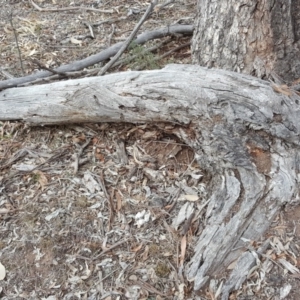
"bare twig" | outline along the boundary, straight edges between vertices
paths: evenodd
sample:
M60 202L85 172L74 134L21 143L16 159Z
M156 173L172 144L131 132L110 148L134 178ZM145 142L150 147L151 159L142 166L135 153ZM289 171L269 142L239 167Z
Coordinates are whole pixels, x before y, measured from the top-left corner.
M100 172L100 176L98 176L99 183L104 194L107 199L109 199L109 195L105 186L104 178L102 169Z
M110 215L108 227L108 231L110 230L111 224L113 220L114 216L114 213L115 209L112 200L112 196L108 194L105 184L103 173L102 169L100 172L100 175L98 176L98 180L102 190L106 198L107 198L110 210ZM113 193L112 194L113 196Z
M40 62L36 59L31 59L31 61L37 65L42 69L52 72L54 74L66 77L67 76L66 73L57 71L46 66Z
M94 39L95 38L92 26L89 22L83 22L84 25L87 26L90 32L90 36Z
M123 44L123 42L119 42L104 50L96 54L80 60L59 67L54 70L61 72L69 72L78 71L88 67L106 60L116 54ZM160 28L152 31L148 31L138 35L134 42L137 44L143 44L150 40L151 40L173 35L179 33L186 35L191 36L194 28L193 25L174 25ZM34 82L43 78L46 78L52 75L53 73L45 70L28 75L23 77L4 80L0 82L0 90L12 87L23 85L27 83Z
M108 201L109 199L109 208L110 206L109 212L110 212L109 216L108 231L110 231L113 223L114 221L115 213L115 209L114 204L112 198L113 200L115 189L114 191L114 187L111 192Z
M11 10L9 21L10 20L11 27L12 27L15 39L18 52L20 63L22 71L23 77L25 73L22 60L20 47L19 46L17 33L13 24L13 14Z
M111 41L113 36L115 32L115 24L112 24L111 27L112 27L112 31L109 36L108 39L108 45L110 46L111 45Z
M93 258L93 260L95 260L99 258L106 253L111 251L112 250L117 247L128 241L130 239L124 239L116 243L108 248L104 250L103 251Z
M130 35L124 43L117 53L102 69L98 74L99 76L104 75L107 71L119 58L127 48L130 44L136 35L138 31L141 26L146 20L149 16L153 10L153 9L157 3L157 0L154 0L149 6L145 13Z
M31 0L29 1L33 7L42 12L52 12L69 11L79 10L92 11L104 13L112 13L115 11L111 10L102 10L93 8L85 7L80 7L82 6L77 7L73 7L57 8L42 8L40 7L35 3Z
M78 72L69 72L61 73L65 76L70 77L76 77L83 76L87 75L87 77L96 75L102 69L100 68L96 68L92 69ZM141 50L140 56L150 52L153 52L166 45L170 43L173 39L170 37L160 43L149 48L145 48L142 52ZM127 64L131 61L135 59L138 55L132 55L130 56L122 59L116 62L112 67L115 68L123 64ZM157 57L158 58L154 58L154 60L159 60L182 48L187 46L190 45L190 41L189 43L184 44L173 49L167 52L166 55ZM50 79L46 78L45 81L46 81L54 80L59 78L48 77ZM40 80L38 81L32 82L32 84L42 82L45 80ZM19 85L22 86L26 86L26 84L24 85Z
M88 139L85 144L81 146L78 152L75 156L74 167L74 173L75 175L78 171L79 165L79 159L82 154L84 149L88 146L91 140L92 139Z

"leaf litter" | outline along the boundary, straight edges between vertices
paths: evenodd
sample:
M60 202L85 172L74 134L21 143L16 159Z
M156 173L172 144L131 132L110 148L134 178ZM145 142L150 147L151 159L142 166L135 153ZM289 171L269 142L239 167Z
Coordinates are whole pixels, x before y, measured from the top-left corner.
M15 146L11 147L11 141L6 134L10 128L10 123L6 122L3 137L1 141L1 189L0 204L2 225L1 234L1 259L10 273L1 286L5 292L7 299L22 297L28 298L55 297L59 299L70 299L71 295L80 295L80 299L96 297L104 299L123 297L130 299L141 299L154 294L166 298L172 298L181 291L178 288L182 283L177 274L178 267L183 267L184 260L191 255L192 248L187 245L195 239L188 233L184 237L172 227L172 222L178 212L181 180L188 187L191 177L186 170L191 167L200 172L194 161L193 152L186 146L181 145L176 154L171 156L167 155L178 142L176 138L151 125L143 126L120 124L113 124L102 131L103 125L92 124L65 128L58 127L28 128L22 134L14 133ZM139 138L139 133L149 131L158 133L145 140ZM78 169L74 170L74 161L84 159L84 164L79 164ZM19 167L25 165L34 166L30 168ZM169 232L164 225L168 223Z

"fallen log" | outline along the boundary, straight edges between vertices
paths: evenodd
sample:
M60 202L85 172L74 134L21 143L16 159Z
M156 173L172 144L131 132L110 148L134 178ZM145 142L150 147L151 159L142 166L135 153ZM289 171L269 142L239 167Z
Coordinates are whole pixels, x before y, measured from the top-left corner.
M20 120L36 125L90 122L129 122L133 123L166 122L180 125L175 127L173 133L195 150L197 161L211 179L207 186L207 198L201 201L208 201L203 227L194 250L194 257L185 265L185 274L187 279L194 282L194 289L198 290L223 271L228 265L237 260L236 267L222 289L222 299L227 299L230 292L240 286L255 262L255 257L249 249L250 241L258 240L269 227L273 219L284 205L289 204L298 197L300 128L299 96L292 91L282 93L270 83L253 77L223 70L209 69L191 65L170 65L161 70L117 73L101 77L86 78L28 87L7 89L0 92L0 120Z

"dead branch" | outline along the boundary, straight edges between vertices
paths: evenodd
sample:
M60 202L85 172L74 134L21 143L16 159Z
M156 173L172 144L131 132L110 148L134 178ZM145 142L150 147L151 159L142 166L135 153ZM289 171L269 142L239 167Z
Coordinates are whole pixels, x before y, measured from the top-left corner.
M91 38L94 39L95 38L92 26L89 22L86 21L82 23L89 29Z
M18 36L15 28L13 22L13 15L12 10L9 17L9 20L13 31L16 44L19 58L21 68L23 76L25 74L25 70L24 70L22 58L21 52L18 41Z
M46 66L40 62L36 59L32 59L30 60L40 68L44 70L46 70L56 75L62 76L65 77L67 76L65 72L59 72Z
M115 55L123 45L123 42L120 42L104 50L97 54L88 57L82 60L76 61L67 65L63 65L53 70L59 72L69 72L78 71L96 64L106 60ZM177 34L182 34L186 36L191 36L193 33L193 25L172 25L174 26L164 27L156 30L150 31L145 32L137 36L133 43L139 44L143 44L150 40L156 39ZM10 79L2 81L0 81L0 90L21 85L22 84L33 82L36 80L48 77L54 73L47 71L42 71L23 77Z
M148 8L140 20L136 25L131 33L124 43L122 45L118 52L115 55L101 70L98 74L100 76L104 75L111 66L115 63L128 47L136 35L139 29L142 25L147 19L153 10L156 4L157 4L157 0L154 0L149 6Z
M80 162L79 160L84 150L89 144L91 140L92 139L87 139L86 143L83 144L85 145L80 146L80 147L77 154L75 154L73 166L74 166L74 173L75 175L78 171L79 166Z

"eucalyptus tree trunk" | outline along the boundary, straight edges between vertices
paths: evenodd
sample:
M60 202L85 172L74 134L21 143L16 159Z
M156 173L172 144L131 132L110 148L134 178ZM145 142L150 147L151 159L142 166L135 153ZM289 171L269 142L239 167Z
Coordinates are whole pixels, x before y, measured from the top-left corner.
M279 105L283 111L287 108L299 113L299 96L285 86L286 92L280 88L283 83L292 84L299 83L300 71L300 0L244 0L240 1L232 0L219 1L205 0L198 0L197 15L192 45L193 63L206 67L229 70L271 80L280 85L273 85L273 89L288 96L289 101L275 104L276 100L272 97L263 103L258 98L268 96L263 92L252 105L240 92L245 86L236 87L236 91L239 95L239 102L228 100L235 96L229 95L219 98L222 117L214 122L211 129L213 139L202 147L216 150L211 163L212 178L209 202L204 221L205 225L200 235L194 256L187 265L185 271L188 280L193 281L195 290L199 290L207 284L211 285L212 279L223 275L229 264L237 262L235 268L222 287L222 299L228 299L232 290L238 289L246 278L250 269L256 264L256 259L251 249L247 248L245 241L258 240L269 226L273 217L278 213L284 203L290 203L297 198L298 183L290 185L288 178L294 177L294 170L298 174L299 133L294 141L286 142L289 137L290 124L286 122L289 117L286 113L277 115L273 109L269 120L270 130L265 131L262 116L256 115L261 111ZM283 130L280 138L273 139L271 135L276 132L270 128L274 125ZM243 160L245 153L252 162L252 167ZM257 252L263 252L267 246L267 241ZM236 118L222 118L231 114L235 114ZM218 87L217 81L210 88ZM208 154L207 149L202 154ZM227 162L220 165L220 161Z
M273 75L277 75L287 82L291 82L300 77L300 0L294 0L290 1L282 0L244 0L240 1L232 0L220 1L202 0L198 0L197 17L192 46L192 52L194 63L205 66L225 69L248 74L262 78L269 78Z

